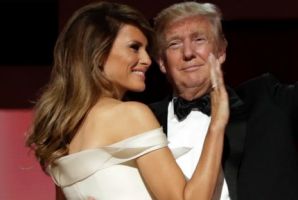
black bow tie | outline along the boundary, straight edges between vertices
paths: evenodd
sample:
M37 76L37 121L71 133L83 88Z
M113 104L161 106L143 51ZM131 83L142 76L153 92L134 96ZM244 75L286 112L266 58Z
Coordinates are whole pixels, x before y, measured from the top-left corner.
M180 121L186 118L193 108L195 108L208 115L210 115L211 110L210 107L210 96L208 95L206 95L202 97L201 98L190 101L188 101L180 97L174 98L173 102L174 104L174 112L176 115L179 121Z

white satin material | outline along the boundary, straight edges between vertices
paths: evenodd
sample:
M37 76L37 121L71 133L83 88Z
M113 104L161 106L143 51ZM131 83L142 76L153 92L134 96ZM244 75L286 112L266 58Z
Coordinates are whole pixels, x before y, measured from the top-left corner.
M164 147L168 145L168 142L165 135L162 131L162 127L126 139L111 145L100 148L86 150L65 156L57 160L55 166L49 166L48 171L57 185L61 187L67 199L76 200L86 199L89 197L102 200L150 200L155 199L150 194L145 185L140 174L135 162L135 159L147 153ZM190 149L182 147L171 150L174 156L178 157L188 151Z

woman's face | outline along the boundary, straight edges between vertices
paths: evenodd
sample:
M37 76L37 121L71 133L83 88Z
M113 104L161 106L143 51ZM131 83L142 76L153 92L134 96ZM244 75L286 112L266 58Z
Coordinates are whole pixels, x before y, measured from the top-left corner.
M104 68L104 72L109 80L113 82L116 86L122 95L127 91L142 92L145 88L145 73L148 69L151 64L151 60L146 50L147 44L148 42L146 37L138 27L132 25L126 24L120 29L105 63Z

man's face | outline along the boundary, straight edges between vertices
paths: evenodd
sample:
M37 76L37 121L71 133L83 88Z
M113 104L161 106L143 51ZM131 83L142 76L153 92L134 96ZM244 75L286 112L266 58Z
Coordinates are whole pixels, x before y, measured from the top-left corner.
M182 93L187 89L191 89L200 90L200 93L204 93L210 88L210 67L207 63L208 57L210 53L216 54L216 49L213 31L212 30L209 21L199 16L195 16L191 17L188 17L174 22L165 28L165 47L163 56L159 63L162 72L166 73L178 93L178 95Z

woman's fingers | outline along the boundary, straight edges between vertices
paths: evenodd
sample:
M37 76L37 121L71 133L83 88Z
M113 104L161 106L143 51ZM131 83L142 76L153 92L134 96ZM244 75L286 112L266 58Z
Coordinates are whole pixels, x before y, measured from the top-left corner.
M210 72L211 84L211 88L213 89L217 87L218 83L218 74L217 69L219 64L216 59L214 55L211 53L210 52L208 59L208 60L210 67Z
M225 88L223 76L220 63L218 59L212 54L210 54L208 58L208 60L210 67L211 92L210 93L211 96L212 112L211 116L213 120L219 123L224 125L227 123L229 116L229 107L228 96Z
M210 54L208 58L209 63L210 67L210 72L211 84L211 88L213 89L217 88L224 87L224 81L222 72L221 67L220 61L211 53Z

